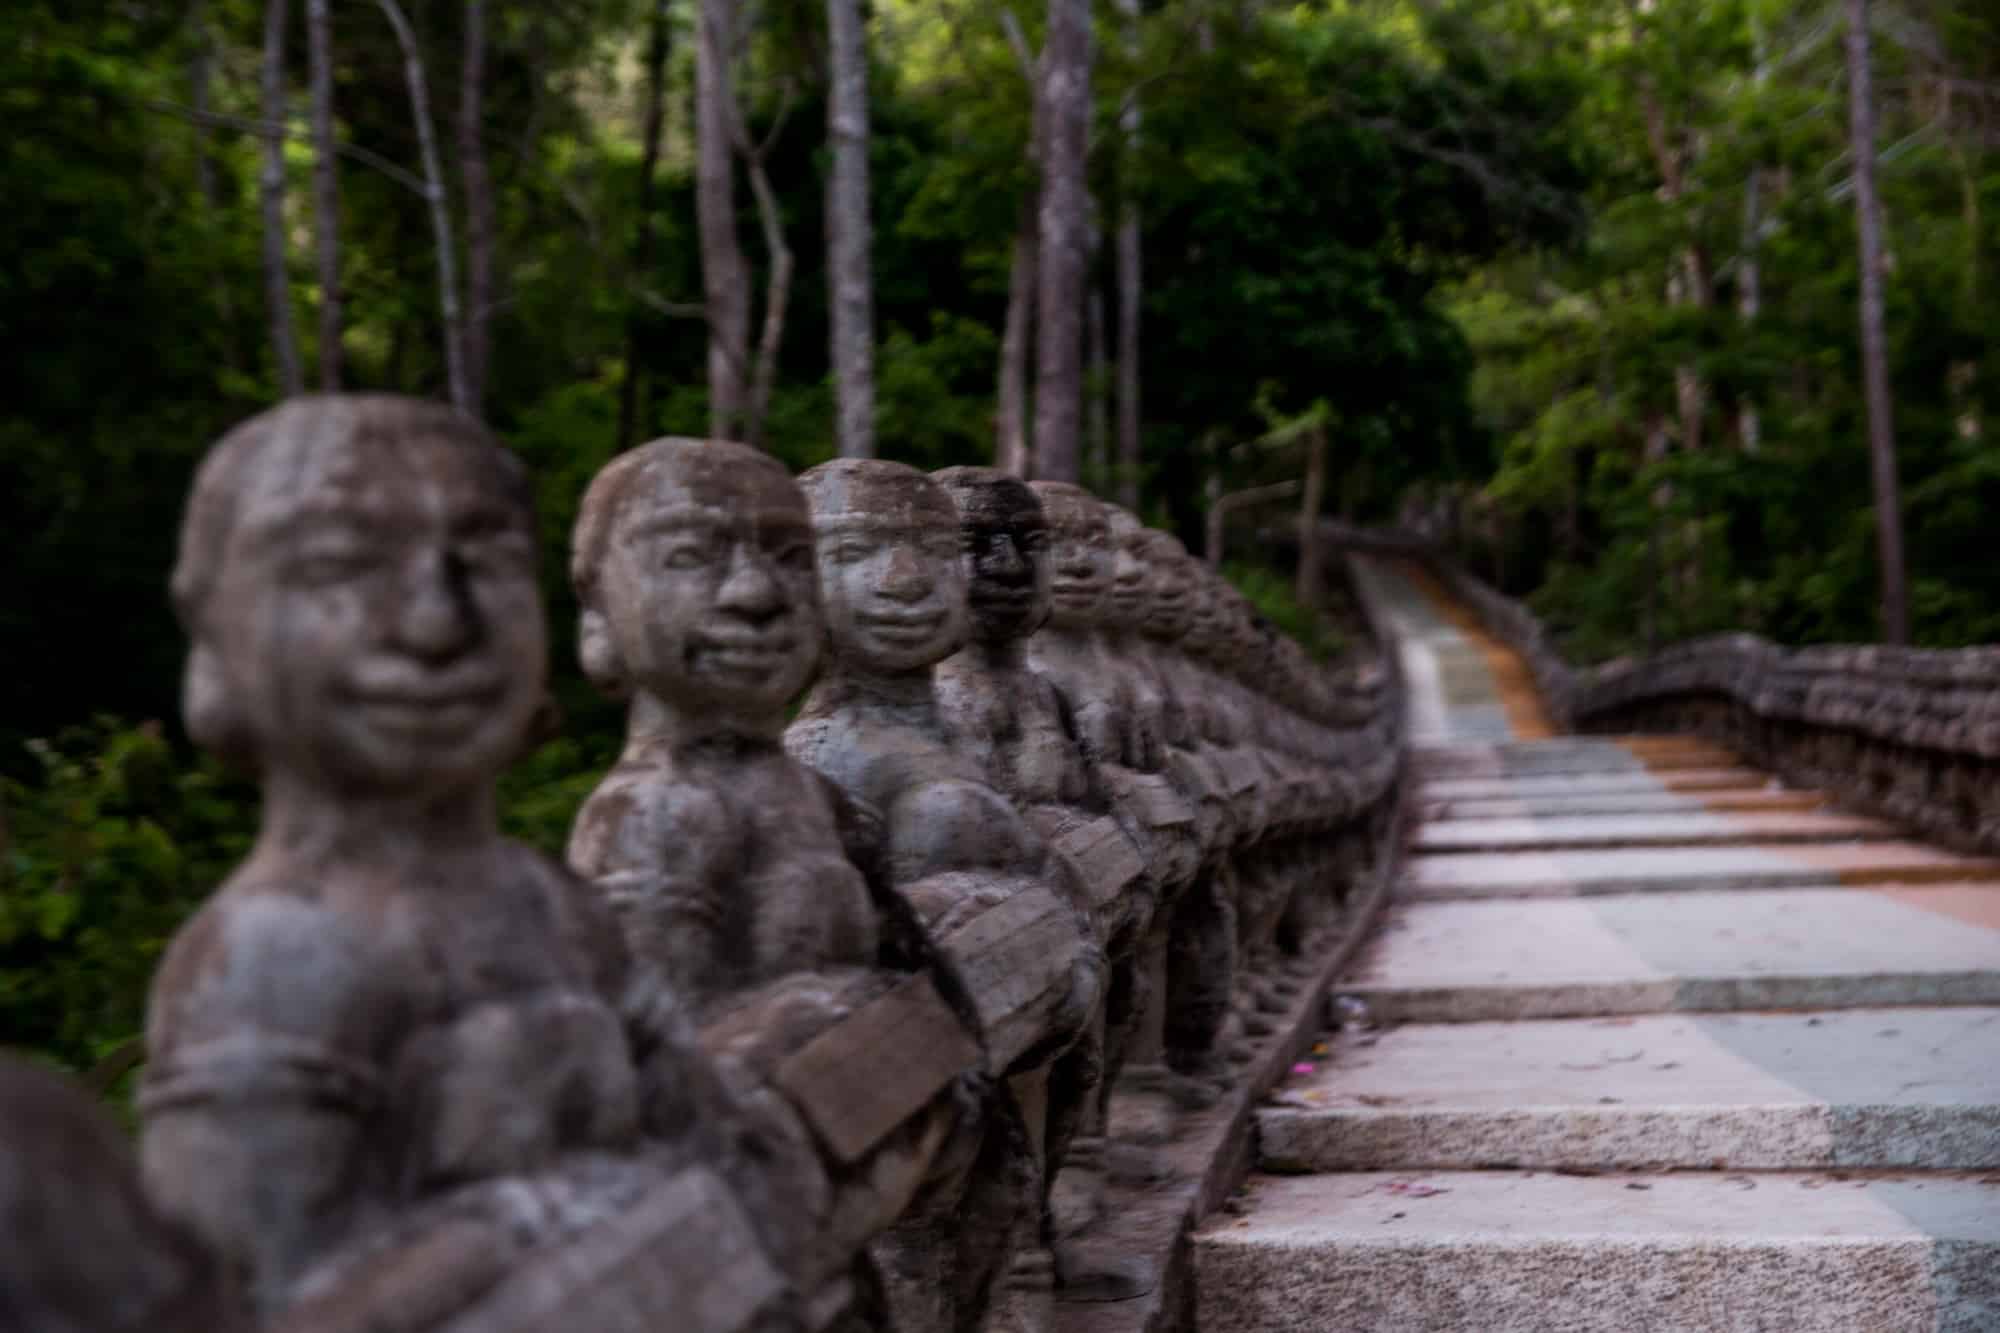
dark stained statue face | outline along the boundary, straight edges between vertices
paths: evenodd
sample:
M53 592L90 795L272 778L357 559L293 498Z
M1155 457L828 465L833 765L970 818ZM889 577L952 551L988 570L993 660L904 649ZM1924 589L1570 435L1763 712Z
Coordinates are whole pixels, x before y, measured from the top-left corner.
M1168 533L1148 529L1141 547L1148 574L1149 596L1145 605L1143 627L1148 634L1167 640L1179 639L1188 632L1195 610L1195 573L1192 561L1179 541Z
M817 543L820 586L829 643L842 664L865 671L900 673L930 667L962 646L968 629L967 577L957 513L944 489L914 468L879 460L837 460L808 471L800 480L810 503Z
M1050 592L1053 620L1061 627L1092 627L1103 612L1114 574L1116 557L1104 505L1085 489L1068 483L1034 482L1029 485L1041 503L1050 538Z
M1041 503L1026 482L993 468L951 468L933 474L956 504L969 578L968 597L974 635L991 644L1009 641L1031 634L1049 614L1051 587L1048 528Z
M821 622L811 523L802 493L781 467L755 449L725 442L669 439L645 447L625 468L635 470L587 498L588 505L615 505L615 513L597 516L605 525L588 583L592 605L586 610L585 651L597 675L613 675L671 705L689 709L721 708L774 719L810 679L819 657Z
M493 778L516 753L542 700L546 668L546 628L535 572L533 524L506 459L483 433L422 406L383 400L307 400L276 409L275 426L233 474L232 523L216 545L217 566L198 615L189 691L225 711L266 774L289 771L323 785L398 795L461 788Z

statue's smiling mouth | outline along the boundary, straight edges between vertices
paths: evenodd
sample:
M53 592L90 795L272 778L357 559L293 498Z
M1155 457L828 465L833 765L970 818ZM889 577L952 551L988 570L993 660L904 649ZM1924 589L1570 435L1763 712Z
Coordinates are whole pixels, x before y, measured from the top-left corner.
M690 656L695 660L732 668L765 670L787 661L797 648L796 639L789 633L770 634L708 634L697 637L690 645Z
M873 636L892 643L911 644L924 642L934 635L945 619L945 612L941 607L923 610L866 612L857 617L858 622Z
M496 706L504 691L504 682L488 679L476 681L427 683L415 682L394 686L365 687L351 692L351 701L362 708L374 724L398 731L433 734L459 731L474 724Z

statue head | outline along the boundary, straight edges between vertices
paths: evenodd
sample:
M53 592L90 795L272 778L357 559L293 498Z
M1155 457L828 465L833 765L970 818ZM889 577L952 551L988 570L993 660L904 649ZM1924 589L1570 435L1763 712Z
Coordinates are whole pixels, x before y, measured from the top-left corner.
M312 786L392 796L440 794L488 782L518 753L545 698L546 632L535 569L537 548L529 487L522 467L477 422L444 405L381 394L295 398L238 426L213 447L197 474L186 512L171 591L192 644L184 681L184 714L195 740L268 776L280 774Z
M1138 547L1147 569L1147 594L1139 627L1148 637L1170 642L1179 640L1188 633L1193 618L1196 576L1193 561L1178 538L1158 529L1144 529Z
M764 726L782 725L784 706L808 683L820 659L821 620L811 521L804 495L782 464L757 448L729 442L666 437L617 457L594 478L584 498L573 536L571 571L582 612L578 649L586 675L614 697L638 690L673 709Z
M1146 620L1151 595L1150 562L1148 531L1138 518L1120 507L1106 503L1104 507L1115 558L1112 581L1105 609L1106 624L1119 631L1137 632Z
M1061 628L1088 628L1096 626L1104 611L1115 568L1115 558L1105 506L1091 492L1069 482L1035 481L1029 486L1040 501L1050 536L1050 594L1052 622Z
M1189 652L1206 661L1222 656L1229 627L1229 608L1225 595L1227 584L1221 576L1205 564L1191 559L1189 565L1191 580L1189 615L1185 644Z
M973 632L981 641L998 644L1024 637L1038 628L1049 615L1051 596L1051 564L1048 553L1049 533L1041 502L1026 482L1001 470L983 467L952 467L932 474L956 505L968 569L968 598Z
M968 631L967 579L958 514L947 491L921 471L903 464L872 459L837 459L808 470L798 479L810 507L817 549L820 587L829 644L842 665L865 672L898 674L927 669L962 647Z

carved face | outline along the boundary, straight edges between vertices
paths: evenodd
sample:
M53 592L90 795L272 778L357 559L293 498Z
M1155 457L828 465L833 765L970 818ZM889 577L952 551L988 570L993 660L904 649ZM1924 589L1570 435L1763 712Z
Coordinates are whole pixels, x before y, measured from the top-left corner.
M1147 596L1141 626L1148 636L1165 640L1177 640L1186 634L1194 611L1195 577L1192 561L1179 541L1168 533L1146 529L1142 548L1147 567Z
M887 461L842 459L809 470L800 480L810 503L817 543L820 585L829 643L843 663L864 670L892 673L920 670L943 660L964 643L968 626L967 580L957 513L944 489L913 468Z
M1069 483L1035 482L1029 485L1041 502L1051 538L1050 565L1052 617L1057 626L1077 628L1095 625L1103 612L1114 574L1116 558L1104 505L1087 491Z
M1189 566L1192 581L1189 620L1185 642L1189 651L1206 658L1214 656L1221 651L1226 629L1226 609L1222 579L1205 565L1190 559Z
M821 623L810 519L802 492L786 472L760 451L727 442L669 439L649 445L626 466L637 471L592 493L585 505L614 504L599 542L595 568L584 572L589 602L585 613L583 650L592 675L628 682L672 707L777 715L808 681L819 660Z
M1108 503L1105 507L1115 556L1114 574L1106 609L1106 619L1117 628L1137 631L1145 620L1150 593L1149 531L1132 514Z
M491 779L515 754L543 697L547 633L536 579L533 522L503 454L477 429L429 405L366 398L298 400L270 414L268 431L225 482L229 496L198 495L188 540L213 548L215 568L194 620L195 645L189 668L189 726L200 735L226 714L233 743L246 745L266 774L288 771L323 785L388 794L451 790ZM232 514L226 532L210 532L202 513L225 508Z
M950 468L933 475L956 504L969 578L968 598L974 634L988 643L1006 642L1032 633L1050 613L1051 566L1048 554L1049 533L1040 500L1024 481L993 468Z

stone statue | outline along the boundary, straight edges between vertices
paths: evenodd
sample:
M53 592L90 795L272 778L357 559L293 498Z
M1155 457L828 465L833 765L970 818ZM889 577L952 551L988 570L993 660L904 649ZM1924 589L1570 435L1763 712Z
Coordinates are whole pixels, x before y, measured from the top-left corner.
M966 991L979 1017L991 1073L1026 1085L1082 1035L1100 998L1102 961L1089 910L1068 872L955 736L939 711L934 669L964 643L969 629L966 570L957 514L947 493L922 473L898 463L841 459L811 470L800 479L811 506L832 662L785 736L785 748L883 819L888 875ZM937 1177L883 1254L900 1322L911 1330L1045 1327L1052 1271L1047 1252L1008 1244L1020 1219L1040 1213L1035 1131L1047 1122L1040 1105L1021 1111L1006 1092L996 1092L984 1122L965 1128L979 1162Z
M1106 941L1111 977L1106 1003L1094 1013L1090 1032L1051 1072L1042 1164L1045 1196L1059 1172L1068 1169L1072 1203L1044 1226L1052 1236L1086 1225L1101 1200L1104 1136L1100 1075L1108 1081L1117 1071L1103 1065L1106 1027L1123 1033L1133 1020L1130 963L1151 912L1153 897L1142 843L1119 816L1106 783L1081 742L1075 706L1049 679L1029 668L1027 639L1049 615L1051 587L1049 533L1041 502L1025 482L995 468L957 467L933 474L956 504L968 564L972 641L938 669L939 705L962 750L978 759L995 786L1012 798L1060 856L1070 861L1089 898L1099 937ZM1057 1247L1061 1286L1098 1295L1132 1295L1129 1275L1090 1266L1076 1251Z
M1128 664L1110 651L1106 630L1118 561L1106 506L1086 490L1072 484L1037 481L1030 486L1041 501L1050 534L1051 615L1029 641L1028 665L1073 703L1079 736L1123 820L1140 835L1155 898L1134 920L1130 939L1116 956L1107 1011L1106 1068L1097 1120L1108 1123L1110 1096L1126 1069L1154 1071L1162 1067L1162 1024L1155 998L1165 966L1165 940L1160 928L1201 866L1201 829L1195 809L1164 771L1168 753L1157 708L1144 707ZM1127 1140L1112 1161L1114 1175L1142 1182L1166 1169L1158 1157ZM1085 1200L1095 1193L1095 1182L1086 1177L1069 1182ZM1160 1115L1152 1115L1144 1137L1155 1140L1164 1132Z
M249 1327L243 1311L228 1300L217 1264L193 1236L165 1220L145 1196L126 1138L108 1115L79 1088L52 1073L0 1057L0 1325L14 1333L241 1333Z
M1185 553L1172 537L1148 529L1121 508L1105 505L1110 534L1117 556L1105 641L1131 681L1136 712L1151 719L1164 744L1164 771L1197 815L1202 859L1186 890L1153 928L1158 984L1151 1001L1156 1015L1141 1030L1158 1035L1144 1083L1167 1093L1182 1107L1207 1106L1230 1077L1221 1055L1235 977L1236 885L1229 854L1235 844L1229 790L1195 725L1193 711L1166 662L1177 650L1191 611L1192 582Z
M863 1165L877 1192L843 1207L850 1226L870 1233L888 1225L907 1204L945 1125L933 1103L979 1060L979 1047L928 979L922 934L880 873L879 821L781 748L787 707L817 671L824 636L812 526L803 493L783 467L763 451L729 442L666 438L616 458L590 485L576 527L572 573L583 614L578 646L587 675L608 693L631 700L623 755L581 810L571 835L569 864L605 895L636 957L659 968L712 1042L808 1025L817 1057L778 1066L777 1079L835 1156Z
M668 1316L687 1329L796 1329L824 1274L761 1230L770 1206L740 1196L756 1172L725 1168L718 1142L754 1140L780 1164L765 1196L799 1196L807 1216L823 1189L791 1144L799 1135L725 1099L722 1079L688 1042L679 1004L631 961L598 898L559 866L499 835L492 782L523 746L543 704L546 648L528 484L520 466L472 420L443 406L384 396L296 398L236 428L208 454L189 500L172 594L191 641L183 706L192 737L256 772L264 792L261 828L252 852L172 942L153 983L141 1101L143 1178L164 1215L199 1237L263 1324L289 1333L436 1328L462 1333L614 1326Z

